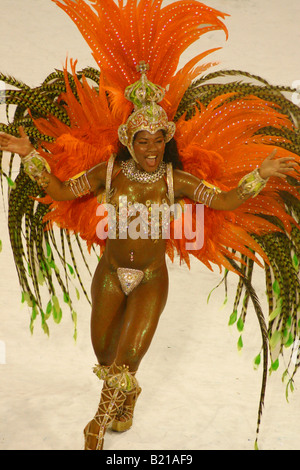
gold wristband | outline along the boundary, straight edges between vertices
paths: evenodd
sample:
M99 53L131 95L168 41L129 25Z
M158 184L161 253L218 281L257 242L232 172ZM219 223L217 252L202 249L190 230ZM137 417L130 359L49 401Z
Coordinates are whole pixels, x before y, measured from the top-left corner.
M64 183L67 187L68 186L76 198L79 198L84 196L90 193L91 191L91 187L87 177L87 173L84 173L74 178L70 179Z
M39 152L34 149L26 156L21 158L24 168L25 173L34 181L40 186L44 188L48 185L49 181L46 175L51 173L50 167L46 160L39 154Z
M247 199L251 197L256 197L259 193L265 186L267 183L268 179L264 179L260 176L258 168L246 175L239 181L237 190L237 194L239 199Z
M211 205L215 197L222 192L219 188L212 185L203 180L202 180L200 184L197 187L194 192L194 200L197 202L204 204L209 207L211 207Z

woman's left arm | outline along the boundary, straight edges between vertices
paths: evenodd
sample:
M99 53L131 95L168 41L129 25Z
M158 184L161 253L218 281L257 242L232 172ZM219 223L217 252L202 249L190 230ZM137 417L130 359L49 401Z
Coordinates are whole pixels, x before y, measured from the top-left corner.
M286 175L295 168L299 164L291 157L275 158L276 150L274 150L263 162L260 167L248 174L241 179L237 187L227 192L221 190L194 176L178 170L174 170L174 182L175 198L187 197L197 202L202 203L216 210L234 210L244 203L248 199L257 195L266 185L269 177L274 176L286 179Z

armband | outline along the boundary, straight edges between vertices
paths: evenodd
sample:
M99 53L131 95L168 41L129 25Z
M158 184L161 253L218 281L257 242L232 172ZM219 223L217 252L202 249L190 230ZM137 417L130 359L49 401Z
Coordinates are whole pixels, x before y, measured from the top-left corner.
M76 178L69 179L69 180L64 182L65 185L68 186L76 198L79 198L84 196L90 193L91 191L91 187L87 177L87 173L85 173L80 176Z
M202 203L209 207L211 207L212 202L216 196L222 192L219 188L212 185L203 180L202 180L200 184L197 187L194 192L194 200L199 203Z
M237 189L238 199L247 199L251 197L256 197L259 193L265 186L267 183L268 179L264 179L260 176L258 168L246 175L239 181Z
M50 167L46 160L34 149L26 156L21 158L24 168L25 173L34 181L40 186L44 189L49 183L49 179L46 175L51 173Z

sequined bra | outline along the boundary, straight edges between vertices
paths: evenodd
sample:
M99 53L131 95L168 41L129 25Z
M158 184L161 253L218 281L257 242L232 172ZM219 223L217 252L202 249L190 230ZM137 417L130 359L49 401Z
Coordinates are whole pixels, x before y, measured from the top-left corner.
M161 172L161 178L166 174L166 179L167 189L166 198L163 198L160 205L148 200L144 204L137 202L133 202L127 201L127 196L122 194L119 198L119 204L112 203L112 198L115 192L115 188L112 188L112 178L115 159L117 155L112 155L109 160L107 166L105 192L98 200L100 204L105 203L108 211L108 228L113 238L127 238L127 233L130 229L130 223L134 222L136 227L138 220L139 226L139 233L141 238L150 238L156 240L169 237L169 231L170 223L174 215L171 208L174 204L173 169L171 163L165 164L165 172ZM127 177L126 171L122 172ZM138 217L135 215L139 213Z

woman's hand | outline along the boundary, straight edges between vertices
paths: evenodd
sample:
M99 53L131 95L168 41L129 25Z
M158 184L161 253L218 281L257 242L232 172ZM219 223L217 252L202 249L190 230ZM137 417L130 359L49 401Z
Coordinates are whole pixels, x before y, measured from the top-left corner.
M22 126L19 129L20 137L15 137L9 134L4 133L0 132L0 151L6 151L19 154L21 158L24 157L30 153L34 148L31 144L29 139L24 130Z
M285 179L287 174L291 171L295 169L298 164L293 157L289 157L275 158L277 150L273 150L269 156L263 161L259 169L260 176L264 179L266 179L272 176L280 177Z

